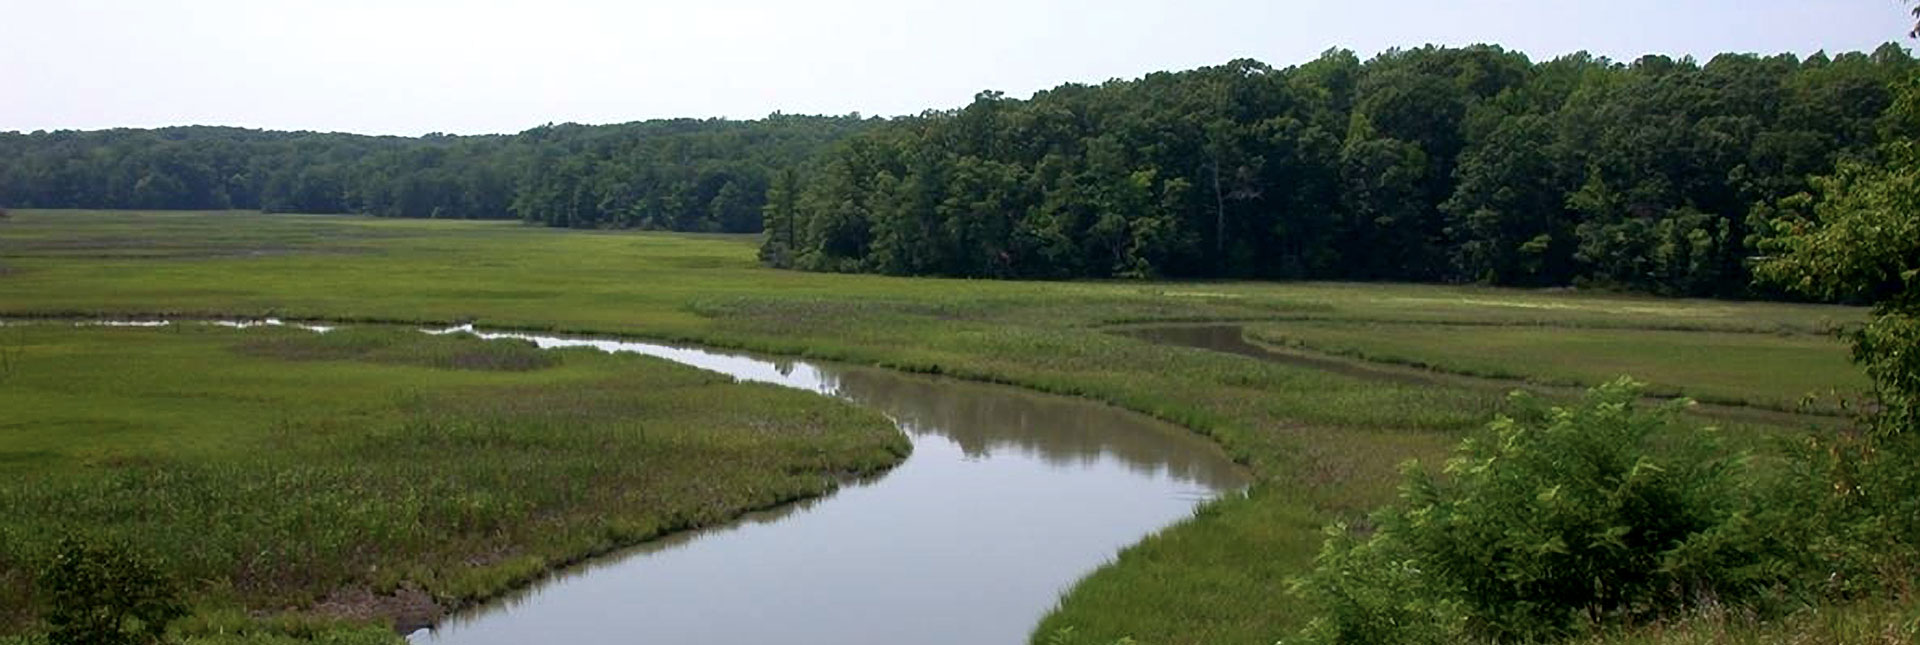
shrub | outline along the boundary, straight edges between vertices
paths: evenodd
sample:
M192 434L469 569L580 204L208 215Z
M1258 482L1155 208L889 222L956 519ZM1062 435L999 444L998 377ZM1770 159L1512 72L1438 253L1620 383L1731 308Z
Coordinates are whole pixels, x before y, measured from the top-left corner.
M1335 527L1312 572L1293 587L1325 610L1305 634L1317 642L1454 642L1470 637L1505 642L1561 638L1593 623L1668 615L1703 597L1740 597L1765 588L1784 574L1768 560L1772 542L1750 517L1740 461L1719 450L1710 430L1679 427L1675 420L1680 402L1646 410L1637 404L1643 386L1624 379L1591 390L1581 405L1545 410L1520 395L1517 414L1497 418L1481 434L1463 441L1438 477L1411 463L1406 468L1400 504L1374 513L1370 528Z
M48 641L55 645L110 645L160 642L168 623L187 613L174 583L148 560L120 543L95 543L72 537L64 539L39 578L39 589L50 605L45 617L49 626Z
M1920 438L1911 435L1814 437L1791 447L1782 476L1773 482L1764 500L1764 522L1777 534L1797 545L1798 567L1820 595L1840 599L1909 595L1920 569L1920 549L1916 548L1915 537L1920 535L1920 470L1912 466L1920 460Z

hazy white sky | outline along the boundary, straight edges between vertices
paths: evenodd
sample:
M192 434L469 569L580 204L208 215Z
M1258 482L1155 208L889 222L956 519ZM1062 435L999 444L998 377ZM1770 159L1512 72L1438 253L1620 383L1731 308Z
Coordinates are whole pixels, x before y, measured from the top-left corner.
M0 0L0 131L206 124L389 134L516 132L546 122L608 123L674 116L756 118L772 112L894 115L962 105L983 88L1020 96L1067 81L1092 82L1252 57L1282 67L1310 60L1329 47L1347 47L1366 57L1390 47L1494 42L1543 59L1583 49L1625 61L1648 52L1708 57L1723 50L1760 53L1867 50L1904 36L1912 22L1900 0L1219 0L723 1L497 0Z

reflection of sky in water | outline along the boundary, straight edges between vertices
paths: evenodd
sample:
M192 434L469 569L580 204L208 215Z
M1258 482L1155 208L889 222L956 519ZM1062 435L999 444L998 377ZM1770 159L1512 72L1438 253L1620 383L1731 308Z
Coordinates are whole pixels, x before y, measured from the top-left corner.
M259 327L272 327L287 326L322 333L332 331L336 326L296 322L289 323L278 318L270 318L239 320L219 320L203 321L206 324L237 329L245 329ZM89 320L72 323L77 327L138 327L145 328L164 327L172 324L172 320ZM0 327L8 323L0 320Z
M858 367L745 357L631 341L563 338L519 333L476 332L484 338L519 338L548 348L575 347L644 354L760 382L837 396L886 413L908 434L915 448L911 458L876 481L848 485L830 497L758 513L710 530L674 535L549 577L521 591L450 619L438 631L416 633L414 642L441 644L531 643L1008 643L1024 641L1033 625L1074 582L1147 534L1188 516L1196 503L1246 484L1245 475L1211 444L1193 433L1099 404L1010 388ZM267 319L226 323L240 328L288 323ZM473 332L466 326L428 333Z
M512 338L530 341L543 348L592 348L611 353L622 352L649 355L696 367L730 375L739 380L774 384L826 394L835 394L834 380L810 364L790 362L778 363L746 357L726 355L695 349L619 340L569 338L510 332L477 332L470 324L441 330L428 330L428 333L440 334L464 332L488 339Z
M289 323L277 318L270 317L256 320L224 320L212 321L211 324L233 328L243 329L266 326L288 326L321 333L325 333L334 330L335 326L295 322Z
M914 442L912 457L876 482L846 487L827 499L750 517L740 523L659 541L560 575L414 637L420 643L469 644L532 642L679 643L1018 643L1072 583L1148 533L1186 517L1197 503L1246 484L1245 474L1196 434L1104 405L997 386L849 366L735 356L638 342L481 332L483 338L521 338L545 347L584 347L649 355L736 376L840 397L889 414Z
M587 347L607 352L639 353L734 376L739 380L780 385L839 397L886 413L906 432L917 435L936 434L956 442L968 458L983 459L1000 450L1013 450L1062 468L1082 467L1103 458L1115 458L1145 476L1165 476L1218 489L1235 489L1245 484L1239 469L1222 469L1212 443L1184 429L1151 422L1133 413L1081 400L1037 394L1019 389L844 365L821 366L802 361L764 359L641 342L560 337L512 332L476 332L470 324L427 333L471 333L487 339L509 338L530 341L543 348Z

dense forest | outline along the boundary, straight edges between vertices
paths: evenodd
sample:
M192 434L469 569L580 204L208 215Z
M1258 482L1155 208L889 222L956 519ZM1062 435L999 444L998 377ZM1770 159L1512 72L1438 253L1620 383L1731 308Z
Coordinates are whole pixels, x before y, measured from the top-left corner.
M1366 61L1343 49L1284 70L1251 60L1094 85L1067 84L1021 101L988 91L963 108L890 119L775 115L758 121L666 120L607 126L547 125L515 135L386 137L213 128L0 134L0 206L209 209L232 208L410 217L513 218L554 226L767 232L761 256L772 265L814 270L985 277L1237 277L1476 282L1529 286L1583 284L1679 295L1750 296L1754 238L1776 204L1846 161L1873 162L1884 141L1915 134L1910 126L1884 116L1898 87L1919 70L1907 50L1890 43L1874 52L1810 57L1723 54L1705 63L1650 55L1627 64L1582 54L1542 62L1493 46L1392 50Z
M828 145L869 125L861 118L775 115L758 121L666 120L602 126L547 125L515 135L392 137L211 127L20 133L0 133L0 206L34 207L173 209L257 209L271 212L356 213L395 217L487 219L514 218L556 226L740 232L758 232L767 185L778 173L819 155Z
M1168 276L1474 281L1514 285L1597 284L1670 294L1742 296L1749 287L1750 234L1776 200L1807 190L1809 176L1830 172L1840 160L1873 157L1881 140L1907 133L1883 117L1897 88L1916 68L1908 52L1892 43L1871 54L1792 56L1721 55L1706 63L1650 56L1625 64L1579 54L1535 64L1521 54L1489 46L1391 51L1364 62L1345 50L1285 70L1252 61L1089 86L1068 84L1022 101L987 92L963 109L896 120L835 146L797 196L771 199L765 257L775 264L818 270L1000 277Z

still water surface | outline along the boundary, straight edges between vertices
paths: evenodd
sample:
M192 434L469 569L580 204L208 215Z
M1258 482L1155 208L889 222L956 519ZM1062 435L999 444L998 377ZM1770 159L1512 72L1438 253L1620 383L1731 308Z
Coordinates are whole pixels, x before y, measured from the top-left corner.
M1185 430L1096 403L1002 387L851 366L739 356L649 343L482 332L481 337L526 339L545 347L586 347L651 355L733 376L835 396L885 413L913 440L913 453L903 464L874 481L849 485L831 496L751 516L722 527L676 535L564 571L506 598L472 609L411 637L414 643L434 645L553 642L582 643L1020 643L1063 591L1126 546L1189 515L1198 503L1245 487L1247 478L1215 445Z

